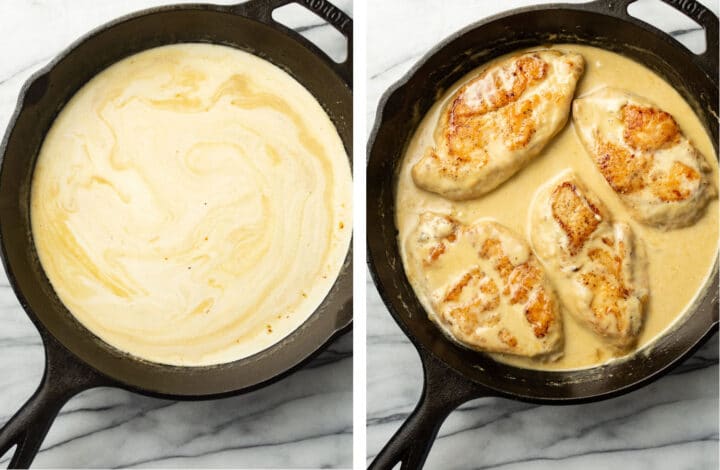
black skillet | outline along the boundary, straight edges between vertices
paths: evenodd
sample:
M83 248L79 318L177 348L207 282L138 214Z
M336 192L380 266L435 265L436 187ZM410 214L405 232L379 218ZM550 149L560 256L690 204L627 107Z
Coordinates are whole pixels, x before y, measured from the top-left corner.
M340 274L327 296L309 319L282 341L255 355L232 363L208 367L176 367L147 362L117 350L97 338L75 320L55 294L39 262L31 233L29 214L30 183L37 155L45 134L58 112L80 87L100 71L123 58L151 47L180 42L205 42L232 46L262 57L287 71L315 96L335 124L348 154L352 156L352 20L326 0L252 0L239 5L227 6L193 4L158 7L126 16L103 26L73 44L46 67L31 77L22 89L17 106L0 149L0 242L3 263L9 280L21 304L39 331L45 347L46 365L41 384L34 394L0 431L0 457L17 443L10 467L26 467L30 465L60 408L76 393L98 386L118 387L153 396L183 400L216 398L247 392L279 379L308 361L333 339L350 328L352 319L352 252L348 253ZM347 38L349 57L342 63L335 63L305 38L273 20L272 11L293 1L316 13Z
M694 55L678 42L658 29L628 15L627 6L634 0L613 0L579 4L550 4L514 10L477 23L455 34L426 55L412 70L382 97L369 143L369 158L367 172L367 227L369 267L380 294L393 317L418 350L424 369L424 387L419 404L369 467L387 470L402 462L401 469L421 469L443 420L460 404L479 397L494 396L552 405L583 403L610 398L638 388L659 377L690 354L718 329L718 295L717 262L714 276L702 300L671 334L664 336L649 355L639 354L626 361L587 370L564 372L546 372L521 369L495 362L487 356L464 349L447 340L427 317L405 275L398 249L394 219L395 174L406 144L419 122L433 104L451 85L468 72L495 57L522 48L551 43L575 43L592 45L618 52L648 66L669 81L693 107L712 137L717 154L718 124L718 18L698 2L683 0L663 0L689 16L705 29L708 49L701 55Z

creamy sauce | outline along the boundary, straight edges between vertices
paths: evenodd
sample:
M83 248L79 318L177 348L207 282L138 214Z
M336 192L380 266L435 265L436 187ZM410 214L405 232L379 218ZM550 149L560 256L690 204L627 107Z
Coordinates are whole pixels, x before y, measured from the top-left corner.
M650 351L653 340L668 331L702 293L712 272L718 249L718 200L713 198L699 222L687 228L665 231L640 224L633 220L630 213L597 170L577 137L571 121L531 163L494 191L478 199L460 202L452 201L416 188L411 176L411 168L433 143L433 132L444 104L464 83L478 75L487 66L482 66L458 81L428 112L409 143L397 177L396 200L396 223L403 262L408 270L405 246L409 236L417 225L419 214L428 211L450 214L462 222L471 223L481 218L491 218L527 237L528 208L537 188L566 168L572 168L591 191L605 203L616 221L627 221L644 245L648 256L649 300L645 310L644 324L636 348ZM564 44L552 48L581 53L586 61L586 69L576 91L576 98L604 86L618 87L648 98L673 116L686 136L710 162L717 182L718 168L712 143L699 119L677 91L660 77L642 65L615 53L587 46ZM581 325L570 315L564 313L565 348L563 357L553 363L507 355L493 355L494 359L521 367L538 369L563 370L592 367L615 359L613 350ZM427 311L431 310L430 302L415 285L414 290Z
M96 76L78 92L59 114L43 144L33 178L31 205L33 236L42 265L60 299L81 323L112 346L148 361L194 367L229 362L257 353L282 339L306 320L329 291L345 259L351 235L351 176L347 155L335 127L316 99L288 74L265 60L229 47L204 44L182 44L151 49L122 60Z

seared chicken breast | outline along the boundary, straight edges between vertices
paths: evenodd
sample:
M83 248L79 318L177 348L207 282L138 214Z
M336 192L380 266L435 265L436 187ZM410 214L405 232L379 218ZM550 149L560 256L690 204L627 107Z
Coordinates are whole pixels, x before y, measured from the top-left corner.
M647 100L619 89L604 88L585 97L575 100L573 106L573 118L576 130L586 150L605 179L638 221L663 229L668 229L690 225L700 217L706 204L717 192L712 180L712 170L706 159L683 134L672 116Z
M441 114L434 135L435 144L413 167L412 174L415 184L419 187L452 200L465 200L479 197L500 185L541 152L553 136L563 128L567 120L576 84L584 69L584 59L578 54L547 50L541 50L514 56L492 66L460 88L449 100Z
M420 296L430 307L429 316L448 335L456 341L475 350L530 356L541 356L559 352L564 341L558 301L546 275L525 241L505 227L493 221L481 221L471 225L465 225L448 216L432 213L425 213L420 216L419 224L407 241L406 252L410 268L409 273Z
M624 223L613 223L607 210L595 195L591 194L571 171L565 171L539 190L531 204L529 215L529 237L533 250L553 279L565 308L582 323L619 350L626 350L634 344L642 325L644 308L648 295L647 269L644 253L635 240L630 226Z

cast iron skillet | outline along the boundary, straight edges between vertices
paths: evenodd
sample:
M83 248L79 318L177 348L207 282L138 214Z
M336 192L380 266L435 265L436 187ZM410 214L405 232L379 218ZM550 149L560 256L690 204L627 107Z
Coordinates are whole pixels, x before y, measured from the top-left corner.
M624 54L652 68L676 87L693 107L713 139L717 154L718 119L718 18L696 1L663 0L694 19L704 28L707 36L707 51L697 56L665 33L628 15L627 6L634 0L613 0L574 5L553 4L515 10L477 23L457 33L434 49L381 99L374 129L370 137L367 176L367 229L369 266L379 292L393 317L418 350L424 369L424 387L419 404L369 467L373 469L390 469L402 460L402 470L422 467L440 426L450 412L464 402L478 397L495 396L553 405L596 401L629 392L654 380L690 354L718 328L718 283L716 273L704 298L672 333L663 337L650 355L639 354L627 361L587 370L564 372L545 372L522 369L495 362L487 356L464 349L447 340L428 318L408 282L398 250L394 217L394 180L406 143L429 108L450 86L469 71L495 57L521 48L549 43L570 42L597 46Z
M339 277L320 306L305 323L283 340L258 354L232 363L208 367L175 367L143 361L113 348L92 334L75 320L55 294L39 262L31 233L29 214L30 183L37 155L45 134L58 112L80 87L100 71L124 57L155 46L183 42L208 42L236 47L264 58L286 70L316 97L337 127L348 155L352 154L352 19L325 0L253 0L236 6L200 5L174 5L147 10L118 19L94 31L71 46L50 64L30 78L23 88L0 151L0 245L7 276L21 304L39 331L45 347L46 365L42 381L37 391L0 431L0 456L18 444L9 467L26 467L30 465L56 415L67 400L79 392L98 386L118 387L154 396L177 399L207 399L247 392L279 379L309 360L334 338L350 328L352 319L352 252L348 253ZM294 1L319 15L344 35L348 43L348 57L344 63L335 63L310 42L272 19L273 10Z

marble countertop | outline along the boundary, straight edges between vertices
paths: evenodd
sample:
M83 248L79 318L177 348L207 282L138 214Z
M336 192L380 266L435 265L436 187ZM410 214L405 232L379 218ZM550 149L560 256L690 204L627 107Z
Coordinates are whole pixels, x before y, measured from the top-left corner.
M709 470L718 468L718 339L717 334L697 352L669 375L631 394L594 404L560 407L541 406L493 398L473 400L452 413L442 427L426 463L426 469L589 470L615 468L638 470ZM502 2L469 2L461 0L444 0L441 7L431 0L370 0L368 7L368 131L372 128L378 101L382 93L396 81L436 43L468 24L504 10L541 2L510 0ZM414 408L422 388L422 371L418 355L387 311L368 277L367 322L367 431L368 463L373 458ZM693 23L678 14L668 13L665 5L653 0L641 0L632 9L664 30L695 46L702 35ZM717 0L704 3L718 13Z
M145 397L117 389L97 389L85 392L69 401L52 427L34 463L34 467L286 467L352 467L352 334L346 334L300 371L273 385L245 395L220 400L200 402L177 402ZM0 43L0 127L4 131L14 109L19 89L29 76L77 38L94 28L119 16L156 5L182 2L162 0L3 0L0 4L0 25L4 38ZM0 275L0 425L8 420L38 386L43 370L43 352L39 336L16 299L3 271ZM282 19L332 54L339 54L345 44L332 29L315 16L296 6L280 13ZM335 4L349 13L353 9L351 0L335 0ZM7 454L0 462L3 468L9 463ZM225 0L216 3L239 3Z

